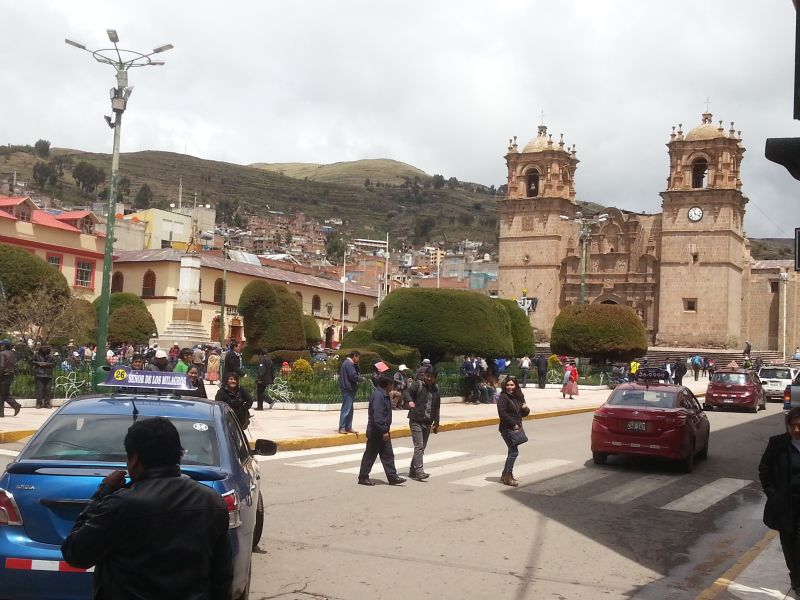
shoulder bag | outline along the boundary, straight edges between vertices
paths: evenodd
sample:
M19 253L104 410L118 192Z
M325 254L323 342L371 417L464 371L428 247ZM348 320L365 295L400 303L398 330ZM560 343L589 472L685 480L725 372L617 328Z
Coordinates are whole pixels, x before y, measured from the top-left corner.
M528 442L528 438L522 426L521 426L516 430L509 430L509 437L512 444L517 446Z

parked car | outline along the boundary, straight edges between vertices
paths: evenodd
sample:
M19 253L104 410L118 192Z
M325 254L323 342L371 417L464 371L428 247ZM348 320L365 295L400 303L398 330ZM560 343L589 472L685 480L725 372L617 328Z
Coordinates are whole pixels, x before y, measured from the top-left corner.
M624 454L653 456L680 461L683 470L689 473L693 470L696 458L705 458L708 454L710 431L709 421L696 397L687 387L655 383L622 383L614 389L607 400L594 414L591 432L591 447L594 463L600 465L605 464L609 455Z
M766 408L766 398L759 376L752 371L747 369L727 368L718 369L711 375L704 400L704 408L708 409L721 408L744 408L753 413Z
M797 369L787 366L781 366L770 365L766 366L762 366L758 372L758 376L761 381L767 400L782 400L784 391L787 385L790 385L797 374Z
M115 469L126 469L126 455L123 445L124 437L133 420L159 416L166 417L177 427L185 452L180 466L184 474L217 491L224 499L229 511L229 538L233 555L234 573L231 598L247 600L249 592L251 554L260 539L264 523L264 505L259 467L253 456L274 454L277 446L269 440L257 440L253 451L234 413L227 404L204 399L173 396L159 398L138 393L96 395L69 400L47 420L0 477L0 598L78 600L92 598L92 574L65 564L60 549L76 518L87 504L102 479ZM177 374L165 373L174 380Z

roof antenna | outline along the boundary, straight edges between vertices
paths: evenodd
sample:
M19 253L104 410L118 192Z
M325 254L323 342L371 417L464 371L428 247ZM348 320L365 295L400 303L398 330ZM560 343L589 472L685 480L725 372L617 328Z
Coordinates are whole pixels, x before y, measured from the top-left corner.
M137 420L139 413L139 412L135 404L135 398L132 398L133 412L132 414L133 418L133 423L135 424Z

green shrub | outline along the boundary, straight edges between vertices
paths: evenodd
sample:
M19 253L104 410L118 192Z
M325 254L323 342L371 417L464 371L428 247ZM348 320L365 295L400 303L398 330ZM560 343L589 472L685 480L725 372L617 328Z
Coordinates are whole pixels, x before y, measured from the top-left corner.
M566 306L556 318L551 333L550 346L553 352L573 356L591 357L594 361L613 360L628 360L646 354L648 347L644 325L634 310L626 306L607 304L586 304Z
M302 315L303 324L303 328L306 346L311 347L321 342L322 337L318 323L316 319L313 315Z
M355 328L346 333L342 340L341 345L341 349L358 348L366 346L372 343L374 339L371 331L365 329Z
M280 350L304 351L306 347L305 336L301 309L297 301L296 296L283 287L270 284L262 280L254 280L245 287L240 297L238 309L243 319L245 336L253 349L265 349L269 352Z
M121 308L132 307L144 310L148 310L146 305L140 297L132 293L120 292L115 292L110 294L109 299L109 316L113 315L115 311ZM91 302L99 318L100 302L101 298L99 297Z
M108 327L108 341L112 343L121 343L125 341L142 344L147 343L151 337L153 333L158 333L155 322L147 309L143 309L129 306L117 309L109 320Z
M39 287L48 287L57 300L66 301L71 295L70 288L66 279L62 273L48 264L45 260L19 247L0 244L0 280L3 286L5 300L10 301L19 295L31 292Z
M292 363L292 371L290 379L296 381L310 380L314 376L314 371L309 361L302 358L300 358Z
M304 359L310 361L310 353L306 350L277 350L268 353L273 362L276 374L283 362L288 362L291 366L297 359Z
M514 348L513 356L518 357L535 354L533 330L528 317L525 313L514 300L506 299L499 299L498 301L506 311L509 317Z

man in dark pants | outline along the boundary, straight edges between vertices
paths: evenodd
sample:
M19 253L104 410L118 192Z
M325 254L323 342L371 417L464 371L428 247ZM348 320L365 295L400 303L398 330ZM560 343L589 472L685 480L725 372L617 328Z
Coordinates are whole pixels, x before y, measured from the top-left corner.
M21 411L21 405L10 397L10 391L15 375L16 356L12 348L11 340L5 339L0 342L0 417L4 417L4 407L7 402L14 410L14 417Z
M545 389L547 381L547 377L548 363L547 359L543 354L539 354L536 358L536 364L538 379L538 384L540 389Z
M379 375L376 380L376 387L369 400L368 415L368 423L366 432L367 440L366 447L362 459L358 479L358 485L373 486L374 482L368 478L376 459L379 455L390 486L405 483L405 478L399 476L396 470L393 451L391 443L390 430L392 419L392 410L389 392L393 385L393 379L385 375Z
M158 417L139 420L128 429L124 444L131 483L124 485L125 471L117 470L105 477L62 545L62 553L67 563L78 568L96 567L94 575L94 598L197 598L224 600L230 599L233 568L228 532L229 519L226 504L218 492L182 475L179 464L183 451L178 431L168 419Z
M437 375L436 369L431 369L425 375L424 381L414 381L408 389L407 394L409 411L408 416L410 429L414 447L414 451L409 471L409 477L418 481L422 481L428 478L430 474L424 473L423 458L431 430L434 434L438 433L440 413L440 392L436 383Z
M222 375L220 379L220 386L224 387L227 375L234 372L238 377L242 377L246 376L243 366L241 351L242 348L241 341L235 340L231 345L230 350L226 353L224 362Z
M34 354L32 360L35 389L36 405L37 409L45 408L49 409L52 408L52 381L53 377L54 361L51 355L51 347L45 344L40 347Z
M266 397L270 410L275 402L268 395L266 391L269 385L274 382L273 362L266 350L262 350L256 378L256 382L257 402L255 410L263 411L263 404Z

